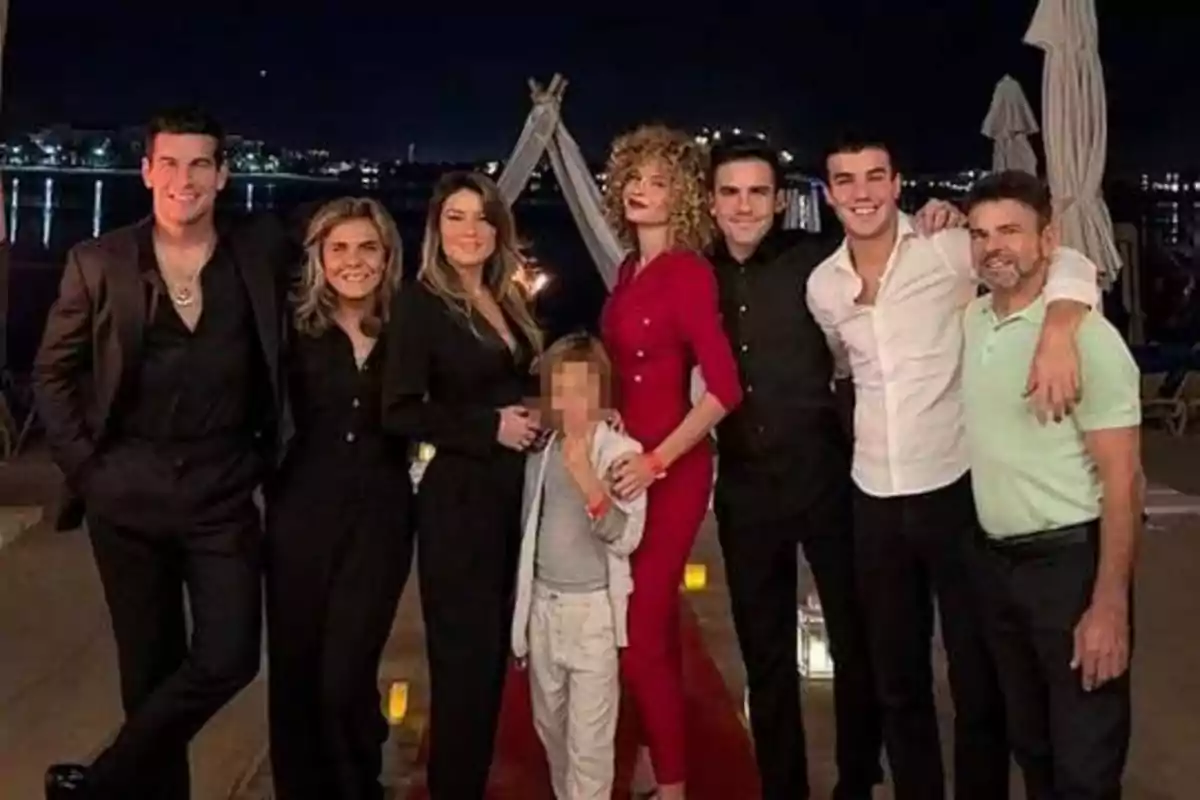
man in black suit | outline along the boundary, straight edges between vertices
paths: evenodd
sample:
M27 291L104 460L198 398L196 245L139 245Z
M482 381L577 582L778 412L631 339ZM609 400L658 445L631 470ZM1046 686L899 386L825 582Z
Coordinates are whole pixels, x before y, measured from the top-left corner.
M153 217L78 245L71 251L35 362L34 393L53 456L86 509L86 521L117 644L125 722L114 742L87 768L60 764L47 772L48 798L181 799L189 796L188 744L205 722L254 677L259 665L261 616L260 515L252 496L284 445L286 428L279 362L287 240L281 229L260 225L218 226L214 219L215 199L228 180L221 127L201 111L184 109L159 115L150 123L141 173L153 199ZM192 625L190 647L183 600L186 589Z

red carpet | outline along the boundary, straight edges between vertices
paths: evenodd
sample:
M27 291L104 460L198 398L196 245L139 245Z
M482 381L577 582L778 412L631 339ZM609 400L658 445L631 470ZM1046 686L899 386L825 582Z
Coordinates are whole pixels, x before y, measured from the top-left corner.
M685 603L682 634L688 741L688 795L690 800L748 800L759 796L758 780L749 735L740 720L736 706L706 648L694 616ZM486 800L553 800L543 752L532 723L527 675L510 670L506 688ZM615 800L626 800L637 742L628 715L623 712L618 732ZM429 794L422 782L412 789L407 800L427 800ZM425 758L427 742L422 748L421 761Z

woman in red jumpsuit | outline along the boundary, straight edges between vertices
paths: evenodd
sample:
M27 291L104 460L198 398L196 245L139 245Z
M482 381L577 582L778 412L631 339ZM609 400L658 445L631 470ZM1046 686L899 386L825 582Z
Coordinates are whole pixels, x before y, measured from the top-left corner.
M645 453L620 463L614 471L615 491L627 495L648 491L648 515L644 539L631 558L634 587L628 611L629 646L622 655L624 682L640 718L643 739L658 784L656 797L667 800L685 796L684 717L678 592L688 555L707 510L713 478L713 459L708 440L715 425L742 400L737 367L719 319L715 278L710 264L699 254L710 242L712 231L704 183L704 153L690 136L658 126L641 128L616 140L609 162L606 207L611 225L631 251L601 317L602 335L614 365L617 406L628 432L645 446ZM689 398L691 369L698 363L707 391L694 407ZM646 752L638 754L644 770Z

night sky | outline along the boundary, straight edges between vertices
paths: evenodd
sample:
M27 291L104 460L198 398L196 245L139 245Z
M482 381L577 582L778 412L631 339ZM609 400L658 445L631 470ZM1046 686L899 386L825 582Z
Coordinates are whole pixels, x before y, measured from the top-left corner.
M412 141L423 159L506 156L529 107L525 78L563 72L572 80L563 114L585 149L597 155L613 135L640 121L756 127L807 157L844 126L888 137L910 170L927 171L986 165L991 144L978 133L995 82L1007 71L1019 79L1040 117L1041 53L1021 42L1036 0L859 0L709 5L730 12L686 20L686 12L541 14L517 10L510 16L471 11L475 4L453 3L454 15L376 9L422 5L404 2L292 0L161 2L145 0L13 0L5 53L3 123L9 132L56 120L97 127L140 123L154 107L180 99L203 102L233 131L293 146L325 145L348 155L401 156ZM1200 120L1200 83L1194 63L1200 8L1161 0L1099 0L1101 48L1109 93L1111 167L1124 170L1200 164L1195 132Z

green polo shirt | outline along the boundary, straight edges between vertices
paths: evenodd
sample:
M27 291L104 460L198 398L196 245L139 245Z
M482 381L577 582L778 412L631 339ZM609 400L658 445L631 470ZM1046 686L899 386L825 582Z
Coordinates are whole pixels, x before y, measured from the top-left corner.
M1085 431L1140 426L1140 372L1120 334L1097 310L1086 315L1077 334L1082 398L1071 416L1060 423L1039 423L1023 393L1045 315L1044 298L1001 321L993 312L990 294L974 300L966 312L963 390L965 424L970 454L973 491L981 524L990 537L1000 538L1033 533L1090 521L1100 517L1101 486L1094 463L1085 447Z

